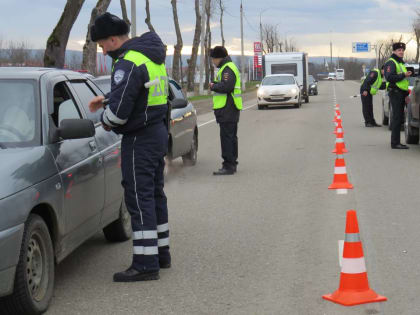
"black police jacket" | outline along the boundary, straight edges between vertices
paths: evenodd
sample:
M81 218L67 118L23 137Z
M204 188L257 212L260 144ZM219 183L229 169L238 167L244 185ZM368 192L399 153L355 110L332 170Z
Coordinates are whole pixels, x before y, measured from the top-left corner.
M223 71L221 75L221 81L214 84L211 90L217 93L227 93L227 99L225 107L218 109L214 110L215 115L217 123L232 122L239 122L240 112L235 106L233 98L231 94L234 90L236 82L236 76L234 72L227 66ZM229 56L224 58L220 64L219 69L227 63L232 61Z
M113 131L119 134L129 135L140 133L142 129L155 124L160 123L166 119L168 108L167 104L155 106L147 106L147 103L149 90L144 87L144 83L151 81L148 72L144 64L138 67L133 62L123 59L125 53L129 50L139 51L157 64L164 64L166 56L166 49L159 36L154 32L147 32L140 36L130 39L123 44L120 49L108 53L115 60L119 59L114 65L114 69L111 78L111 91L108 96L109 98L109 104L103 113L101 119L103 123L111 127Z
M404 73L398 74L397 71L396 66L394 62L392 60L388 60L384 66L384 70L386 81L389 82L388 90L397 90L406 96L408 95L408 92L400 89L396 86L396 83L404 79L405 77ZM392 54L390 58L394 59L398 62L405 63L403 59L394 54Z
M378 73L379 72L371 70L373 71L370 71L361 86L360 91L361 95L364 91L367 91L369 93L372 86L374 84L378 77ZM383 80L381 85L379 89L382 90L383 90L386 88L386 84Z

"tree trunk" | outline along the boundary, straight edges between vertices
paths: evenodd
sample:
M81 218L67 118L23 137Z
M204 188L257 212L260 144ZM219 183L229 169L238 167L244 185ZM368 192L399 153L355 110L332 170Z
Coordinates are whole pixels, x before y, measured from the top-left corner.
M65 52L68 41L69 35L73 25L76 20L85 0L67 0L66 5L58 23L49 37L47 41L46 48L44 56L44 67L50 67L63 68L65 61Z
M131 23L129 19L128 18L126 5L125 0L120 0L121 9L122 13L123 20L129 25L131 25Z
M175 29L176 30L177 42L175 46L174 47L174 51L172 69L172 77L178 82L180 82L181 77L180 76L180 63L181 53L183 45L182 36L179 25L178 17L177 12L177 0L171 0Z
M223 17L224 9L223 0L219 0L220 16L220 24L221 34L222 44L223 48L225 46L225 42L223 30Z
M210 66L209 57L209 52L211 45L211 39L210 20L211 14L210 5L210 1L206 1L206 7L205 5L206 15L206 23L205 44L205 76L204 89L208 89L209 83Z
M146 0L146 16L145 23L148 25L149 31L155 32L155 31L151 23L150 15L149 0Z
M97 75L97 43L92 41L91 40L90 27L94 22L97 17L98 16L106 12L111 0L98 0L96 7L92 10L90 22L88 26L88 31L86 37L86 41L83 47L83 54L82 69L86 70L93 75Z
M200 43L201 27L201 22L200 5L199 0L195 0L195 4L196 22L193 44L191 56L188 63L188 68L187 87L189 91L193 91L194 89L194 82L196 66L197 59L198 49Z

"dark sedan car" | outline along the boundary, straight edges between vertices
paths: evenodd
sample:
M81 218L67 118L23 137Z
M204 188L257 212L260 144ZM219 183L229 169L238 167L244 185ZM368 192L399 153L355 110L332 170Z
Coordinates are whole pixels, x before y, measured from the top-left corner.
M198 140L198 132L196 111L192 103L189 103L178 83L174 80L170 78L169 81L169 103L171 107L169 125L169 145L167 159L168 162L178 157L182 157L184 165L195 165L197 160ZM93 80L105 94L109 92L111 85L111 77L109 76L103 76L93 79Z
M1 181L0 190L0 314L39 314L46 310L53 294L55 263L61 261L83 242L102 229L107 239L111 241L125 241L131 237L131 223L123 198L123 190L121 186L120 153L121 140L118 134L104 131L99 120L101 112L91 113L88 108L88 102L102 91L85 76L71 71L41 68L0 68L0 175Z
M308 87L309 95L318 95L318 81L311 75L309 75L308 78Z

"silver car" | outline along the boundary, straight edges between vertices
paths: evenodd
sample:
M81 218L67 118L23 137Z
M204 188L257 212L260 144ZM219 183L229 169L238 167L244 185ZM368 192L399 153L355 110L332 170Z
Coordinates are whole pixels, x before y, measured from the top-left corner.
M301 107L302 101L301 92L301 88L292 74L277 74L273 75L267 75L262 81L260 86L258 86L257 97L258 109L263 109L273 105L293 105L297 108Z
M71 71L40 68L0 68L0 177L2 181L0 187L0 314L39 314L46 310L53 294L55 264L61 261L82 243L102 229L108 241L125 241L131 237L131 223L123 198L120 164L121 159L120 136L112 132L106 132L101 126L99 119L101 111L91 114L87 106L92 97L103 94L85 75Z

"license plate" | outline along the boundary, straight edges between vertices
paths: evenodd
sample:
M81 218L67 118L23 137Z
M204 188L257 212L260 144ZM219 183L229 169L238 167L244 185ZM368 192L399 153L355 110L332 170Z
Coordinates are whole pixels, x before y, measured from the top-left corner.
M271 99L275 101L282 101L285 99L283 98L276 98L272 97Z

